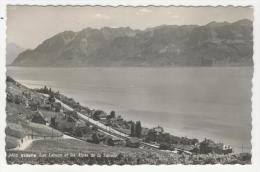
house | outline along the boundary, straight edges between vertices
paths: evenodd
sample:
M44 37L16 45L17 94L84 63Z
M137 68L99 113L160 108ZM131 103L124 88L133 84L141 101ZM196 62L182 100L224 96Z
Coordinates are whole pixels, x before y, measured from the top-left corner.
M54 95L55 98L60 99L61 97L60 93L59 92L55 92Z
M95 110L92 114L93 119L96 120L105 120L107 117L107 115L104 111L100 110Z
M31 122L37 123L40 124L46 125L46 121L43 115L40 111L36 111L33 115L33 116L31 120Z
M212 140L208 139L205 138L200 144L199 149L200 149L200 153L206 154L210 153L214 152L213 151L216 147L216 145Z
M28 99L31 99L32 97L29 91L23 91L22 94L24 96Z
M141 133L142 131L141 135L143 136L147 136L147 135L149 131L149 129L148 128L144 128L143 126Z
M56 112L60 112L61 108L61 103L57 102L55 102L51 104L51 109Z
M76 123L78 121L72 116L66 116L66 118L67 122Z
M83 128L87 125L86 124L83 120L77 120L75 124L75 127L82 128Z
M30 101L29 106L32 111L37 111L38 109L38 104L34 103L35 102L31 102Z
M37 111L39 107L40 103L38 99L37 98L33 98L33 99L29 101L29 106L32 111Z
M225 145L222 143L216 143L209 139L205 139L205 140L201 142L199 148L201 153L205 153L206 154L210 153L225 154L232 153L233 151L231 146L229 145Z
M78 115L76 111L65 111L64 113L66 118L70 117L76 120L76 122L79 118Z
M153 129L156 133L158 135L163 133L164 131L164 129L162 127L158 126L159 127L154 127Z
M222 149L224 154L228 154L233 152L233 148L229 145L223 145Z
M186 137L181 137L179 143L181 144L188 145L192 145L192 140Z
M242 161L250 161L252 156L251 155L250 153L240 153L239 156Z
M105 137L103 141L103 143L110 146L114 146L115 145L113 139L110 137Z
M40 104L39 108L46 110L51 110L51 104Z
M108 136L104 138L103 143L110 146L119 145L120 145L124 144L122 139L121 139L114 137Z
M80 111L82 114L89 115L91 114L91 110L89 108L85 107L81 107L81 110Z
M23 103L27 109L28 107L29 109L29 100L26 98L23 99Z

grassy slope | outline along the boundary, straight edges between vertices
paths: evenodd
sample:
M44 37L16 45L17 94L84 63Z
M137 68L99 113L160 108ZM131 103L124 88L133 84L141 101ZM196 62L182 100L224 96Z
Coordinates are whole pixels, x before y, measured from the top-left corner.
M10 149L15 148L18 146L18 138L7 135L5 138L6 144L6 149Z
M19 105L12 103L7 103L6 109L7 111L7 116L6 120L7 124L6 130L5 130L7 138L6 141L6 148L13 148L17 146L18 140L19 139L24 137L24 136L32 134L40 136L62 136L63 134L59 131L51 128L47 126L35 123L30 122L26 120L26 116L30 114L31 112L26 109L21 105ZM22 112L22 115L18 115L18 112Z
M23 137L26 135L34 134L42 136L62 135L62 133L47 126L39 124L29 122L29 121L25 119L33 113L22 104L18 104L7 102L6 110L7 114L7 127L8 129L6 133L7 137L6 142L12 147L17 146L18 139ZM80 151L89 152L106 152L111 154L111 152L118 153L147 152L147 150L138 149L134 148L120 147L112 147L101 144L95 144L79 141L72 139L56 139L54 140L35 140L32 144L28 149L28 151L39 152L58 152L56 151L65 152L82 152ZM37 93L33 93L27 88L22 86L18 87L15 84L9 83L7 85L8 89L7 90L14 94L18 94L18 95L22 94L22 91L28 91L32 93L34 97L37 96ZM54 112L50 112L45 110L41 110L42 114L49 120L54 114ZM55 114L62 118L61 114ZM22 115L18 115L19 112Z
M157 150L150 150L137 148L133 148L116 146L109 146L101 144L95 144L82 141L80 141L73 139L63 139L55 140L47 139L45 140L37 140L33 142L31 146L26 149L26 151L35 152L61 152L65 153L69 152L73 152L78 153L76 152L93 153L101 153L110 154L108 155L114 154L116 155L120 153L129 154L127 155L133 154L152 153L150 152L157 153L163 153Z

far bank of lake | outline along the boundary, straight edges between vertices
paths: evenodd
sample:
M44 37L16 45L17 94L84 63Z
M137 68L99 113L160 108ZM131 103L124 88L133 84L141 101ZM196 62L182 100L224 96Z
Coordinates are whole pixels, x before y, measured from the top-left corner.
M168 68L30 68L8 67L7 74L28 87L34 88L38 88L45 85L74 98L82 104L94 109L103 109L107 111L114 110L126 119L133 120L140 120L144 126L163 126L165 130L175 135L199 138L211 138L216 142L223 142L232 145L236 152L240 152L243 144L244 151L250 151L251 147L251 82L253 69L249 67L234 67Z

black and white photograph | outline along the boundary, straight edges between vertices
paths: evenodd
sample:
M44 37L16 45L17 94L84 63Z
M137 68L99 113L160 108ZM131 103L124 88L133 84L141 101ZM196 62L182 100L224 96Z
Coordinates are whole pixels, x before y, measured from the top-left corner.
M5 148L7 164L31 164L122 165L196 165L229 164L250 165L252 161L252 94L254 67L254 33L254 6L110 6L86 5L76 6L6 5L6 50L5 99L6 105Z

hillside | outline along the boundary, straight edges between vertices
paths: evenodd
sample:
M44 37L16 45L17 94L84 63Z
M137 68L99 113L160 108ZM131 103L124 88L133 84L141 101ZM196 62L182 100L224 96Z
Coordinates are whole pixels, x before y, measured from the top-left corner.
M47 164L51 163L66 164L105 164L109 165L116 164L129 164L133 165L138 164L213 164L251 164L251 154L236 154L230 149L224 149L224 144L218 143L214 143L211 139L206 139L200 142L198 139L189 139L185 137L177 137L165 132L163 128L158 126L147 131L138 136L133 134L131 128L131 136L123 137L118 134L114 129L125 128L129 123L134 129L137 134L137 122L135 126L133 121L126 121L119 115L110 113L110 115L105 114L102 110L92 110L77 103L73 98L69 98L58 92L54 92L46 87L39 89L31 89L26 87L7 76L6 83L7 86L6 91L6 127L5 131L6 135L6 151L7 155L6 159L9 164L18 164L22 163L37 164ZM106 124L110 128L102 130L102 124ZM68 108L73 106L73 112ZM143 129L139 120L141 131ZM159 145L157 148L151 145ZM214 149L211 148L212 144Z
M173 25L164 25L143 30L134 30L128 27L122 28L110 28L106 27L99 29L87 28L78 32L66 31L58 34L44 41L36 48L32 50L25 50L16 58L12 65L17 66L56 66L65 67L72 66L76 67L95 66L211 66L215 65L220 66L232 66L236 65L249 66L253 64L252 56L253 54L253 38L252 29L253 31L252 21L246 19L231 23L224 22L222 23L212 22L204 26L190 25L179 26Z

